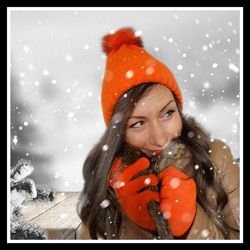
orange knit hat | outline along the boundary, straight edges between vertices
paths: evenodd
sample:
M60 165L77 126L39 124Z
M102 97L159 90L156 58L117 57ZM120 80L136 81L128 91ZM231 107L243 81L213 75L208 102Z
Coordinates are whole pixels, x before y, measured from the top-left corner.
M127 91L135 86L148 82L153 82L162 84L172 91L181 107L182 108L183 103L181 91L173 75L166 65L165 65L156 59L146 51L143 47L141 39L135 35L135 31L131 28L122 28L113 34L109 34L103 37L103 50L107 55L107 60L101 95L102 108L105 122L108 125L112 116L113 110L120 97Z

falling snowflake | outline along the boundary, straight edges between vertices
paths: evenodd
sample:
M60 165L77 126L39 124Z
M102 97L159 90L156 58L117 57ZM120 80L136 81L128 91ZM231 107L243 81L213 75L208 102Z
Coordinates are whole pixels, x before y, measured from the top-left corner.
M110 147L106 144L102 146L102 151L107 151L109 148Z
M112 124L115 124L113 125L120 123L121 122L123 118L123 114L120 112L119 112L115 114L114 115L112 118Z
M146 185L149 185L151 183L151 179L150 178L146 178L144 181L145 186Z
M24 123L24 126L28 126L29 124L26 120Z
M169 184L172 189L174 189L178 188L178 187L180 184L180 180L179 179L174 177L175 178L172 178Z
M195 170L198 170L199 169L199 165L197 163L194 167Z
M202 48L203 51L207 51L208 50L208 46L207 45L203 45Z
M74 113L73 112L69 112L67 115L67 116L70 120L74 115Z
M206 81L206 82L203 83L204 88L206 89L210 88L210 83Z
M205 229L201 231L201 236L204 238L208 237L209 234L209 230L207 229Z
M58 173L57 171L54 176L55 179L57 179L60 175L59 171Z
M193 131L189 131L187 134L188 138L193 138L195 134L194 133Z
M200 23L199 19L195 19L195 23L198 24Z
M154 68L152 67L148 67L146 70L146 74L149 75L153 74L154 72Z
M24 45L23 48L26 54L27 53L30 51L30 47L28 45Z
M125 77L129 79L133 77L134 73L132 70L128 70L125 75Z
M171 216L171 212L169 211L167 211L163 213L163 217L166 219L169 219Z
M212 66L212 68L217 68L218 67L218 63L213 63Z
M100 204L101 208L106 208L110 205L110 201L107 199L103 200Z
M229 69L236 73L239 73L239 68L235 65L233 63L229 63L228 65Z
M28 69L32 71L33 69L34 71L34 66L31 64L29 64L28 67Z
M183 66L181 65L177 65L177 70L181 71L183 68Z
M168 41L169 43L173 43L174 39L173 41L173 38L169 38Z
M46 69L43 70L43 75L46 76L49 74L49 71Z
M72 55L71 54L67 54L65 57L65 59L67 62L71 62L73 59Z
M142 31L141 30L137 30L137 32L136 30L134 34L136 38L137 37L138 37L142 35Z
M125 186L125 182L123 181L118 181L114 183L113 187L116 189L118 189Z
M84 44L84 49L87 50L89 49L89 45L87 43L85 46Z
M16 145L18 141L16 134L13 139L13 143Z

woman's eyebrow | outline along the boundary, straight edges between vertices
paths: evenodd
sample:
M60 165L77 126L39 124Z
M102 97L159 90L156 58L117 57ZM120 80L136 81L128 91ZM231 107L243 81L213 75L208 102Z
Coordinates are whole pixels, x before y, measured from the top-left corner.
M164 106L160 111L160 113L168 107L168 105L169 105L175 100L171 99L172 100L168 101L166 105L164 105ZM147 117L141 116L131 116L127 119L137 118L135 119L144 119Z

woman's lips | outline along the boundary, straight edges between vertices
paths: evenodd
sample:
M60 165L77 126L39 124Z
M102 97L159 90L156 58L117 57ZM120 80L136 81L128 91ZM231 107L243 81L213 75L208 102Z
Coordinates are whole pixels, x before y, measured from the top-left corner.
M149 150L150 153L154 155L157 155L161 153L163 151L161 150Z

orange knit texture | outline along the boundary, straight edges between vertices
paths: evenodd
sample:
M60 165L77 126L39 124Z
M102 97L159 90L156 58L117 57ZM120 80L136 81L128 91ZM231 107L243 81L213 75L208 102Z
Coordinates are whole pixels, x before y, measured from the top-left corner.
M182 108L183 104L182 95L179 87L173 75L167 66L156 59L151 55L142 47L142 43L138 37L132 37L131 32L136 33L130 28L119 30L112 35L105 36L103 42L103 49L107 54L106 68L102 87L101 100L104 118L106 125L108 125L112 116L114 108L120 97L132 88L143 83L149 82L153 82L162 84L172 91L181 107Z

